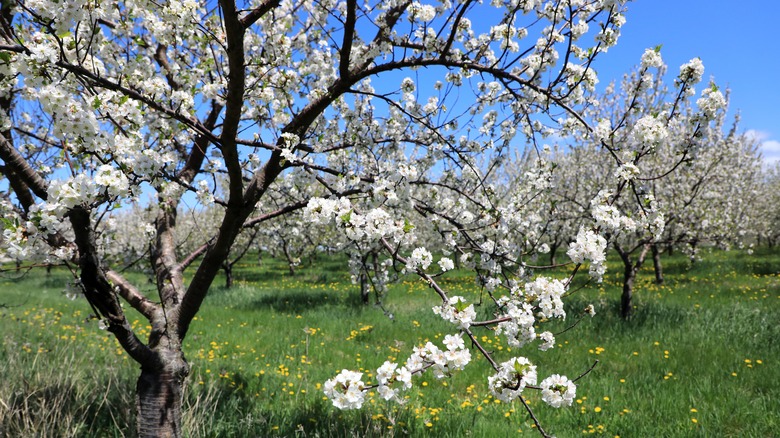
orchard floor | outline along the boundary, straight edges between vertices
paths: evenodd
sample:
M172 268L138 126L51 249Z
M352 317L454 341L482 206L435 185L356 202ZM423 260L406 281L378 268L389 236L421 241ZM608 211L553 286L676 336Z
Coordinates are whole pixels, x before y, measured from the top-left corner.
M184 347L192 367L185 398L185 435L193 437L339 437L390 436L481 437L540 436L522 405L501 403L487 391L487 361L478 358L464 371L441 381L428 374L416 378L405 405L387 404L374 393L364 410L341 412L323 398L321 384L344 368L364 371L368 380L385 360L405 361L414 346L429 340L440 345L444 335L457 331L430 311L437 299L424 283L410 279L393 285L383 302L392 319L377 307L361 305L356 286L350 283L344 259L321 256L291 276L282 263L267 259L258 267L252 258L236 269L236 282L231 289L215 286L191 329ZM538 365L539 379L555 373L577 376L599 360L592 372L579 381L575 405L557 410L545 406L533 391L528 395L534 412L547 431L563 438L587 435L631 437L774 437L780 435L780 251L762 250L750 255L740 251L705 251L693 266L684 255L664 256L665 284L655 285L651 262L646 264L637 282L635 316L627 322L618 317L621 268L613 261L603 284L587 284L569 299L571 314L592 302L598 313L557 338L557 347L543 354L533 348L511 351L489 330L476 330L501 361L522 354ZM49 274L42 270L23 273L5 272L0 279L0 329L4 343L0 353L0 437L39 436L105 437L134 435L134 390L137 368L107 332L100 330L83 298L71 301L62 293L69 275L56 268ZM480 292L466 275L454 271L442 281L447 291L479 301ZM149 333L145 322L137 315L129 317L142 336ZM152 285L139 273L132 278L151 292Z

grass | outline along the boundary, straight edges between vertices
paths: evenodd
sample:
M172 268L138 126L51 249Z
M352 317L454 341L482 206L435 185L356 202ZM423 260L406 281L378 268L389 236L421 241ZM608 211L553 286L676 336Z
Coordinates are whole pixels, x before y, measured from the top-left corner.
M185 426L189 437L297 436L301 437L402 436L539 436L521 405L500 403L489 394L486 383L490 371L484 359L476 360L465 371L442 381L427 375L418 377L405 405L387 404L375 396L363 410L344 412L333 409L320 391L321 384L343 368L363 370L368 376L386 360L404 361L414 346L429 340L441 344L444 335L456 330L429 311L436 299L425 284L411 279L393 286L384 302L395 318L391 319L376 307L360 305L357 287L349 283L345 260L322 258L289 276L283 263L266 259L261 267L245 264L236 269L236 285L231 289L215 286L192 327L184 348L192 367L185 402ZM664 258L666 285L654 284L651 262L641 272L636 285L636 314L629 322L619 319L620 267L612 261L604 283L586 285L568 300L572 310L593 302L598 314L558 338L556 348L544 354L530 349L511 351L488 329L477 332L501 361L524 354L537 363L540 379L554 372L576 377L598 360L595 370L579 382L576 404L557 410L543 406L536 393L529 394L531 404L545 429L560 436L773 437L780 428L780 369L777 362L780 357L780 251L761 250L754 254L712 251L694 264L680 254ZM3 338L0 361L0 436L134 436L133 392L138 369L106 331L99 330L84 300L69 301L62 293L68 275L55 269L49 274L37 272L0 278L0 326ZM481 296L470 278L457 271L443 280L447 290L478 300ZM148 328L139 316L130 317L142 335Z

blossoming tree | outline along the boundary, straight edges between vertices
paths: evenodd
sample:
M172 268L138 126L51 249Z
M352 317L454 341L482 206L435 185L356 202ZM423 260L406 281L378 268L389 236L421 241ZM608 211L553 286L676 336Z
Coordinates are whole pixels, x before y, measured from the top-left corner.
M524 178L523 189L501 199L492 181L509 150L519 142L537 146L557 129L559 116L574 124L588 124L578 112L597 80L590 62L617 41L623 18L619 0L444 2L431 5L405 0L375 2L274 0L157 3L144 0L108 2L34 0L2 3L0 42L2 198L3 253L18 260L56 260L73 266L83 293L98 318L142 369L137 386L138 436L181 436L181 392L190 368L181 344L241 230L300 209L311 223L336 223L351 241L380 241L392 265L427 280L441 302L433 310L455 325L442 350L433 344L417 347L405 365L383 364L375 384L384 398L392 399L412 384L412 375L428 369L440 377L466 365L470 357L464 338L487 358L497 373L488 380L498 398L524 402L523 389L536 387L553 407L570 404L575 391L573 380L554 373L537 384L537 367L523 356L496 362L473 336L472 326L496 326L514 347L539 341L542 350L554 345L552 332L535 333L537 318L561 318L568 281L529 277L525 261L534 251L535 224L526 224L521 217L549 180L550 164L542 158ZM100 243L102 224L118 210L151 197L153 221L138 224L146 239L158 296L146 296L116 269ZM454 267L451 257L434 257L414 231L418 220L437 221L448 250L479 275L496 305L496 319L477 322L473 304L438 287L435 276ZM182 207L197 200L222 207L215 229L187 256L177 254L177 235ZM576 265L590 260L593 276L602 273L606 242L597 229L583 227L567 252ZM357 373L345 371L324 386L338 407L357 407L367 386ZM272 209L266 201L270 189L289 173L329 195L308 194ZM126 319L123 303L130 306L150 321L149 339L140 339ZM509 240L507 235L526 235L528 240ZM653 123L642 132L653 136Z
M592 198L589 214L608 235L624 266L621 314L629 318L633 305L633 286L637 274L654 245L694 244L698 242L730 243L738 239L739 225L747 223L750 200L757 186L760 162L755 145L748 136L739 133L736 122L729 130L725 128L727 98L712 82L697 96L695 87L701 80L704 69L700 60L695 59L681 66L671 91L664 79L666 68L658 48L646 50L639 66L623 79L619 91L612 83L598 100L601 105L588 108L582 115L598 122L595 132L601 132L600 137L588 132L573 135L579 139L577 149L561 157L560 166L568 170L580 168L575 176L564 182L562 202L574 203L567 210L572 211ZM570 195L571 187L587 185L592 192L608 184L611 177L617 178L617 191L625 190L632 194L610 203L611 193L605 192ZM660 261L655 258L656 267L660 275ZM675 97L669 101L665 97L670 94ZM594 162L601 169L593 171Z
M761 195L757 198L758 202L754 206L753 214L751 216L753 220L753 228L752 233L757 243L767 245L770 247L777 245L780 240L780 209L778 209L780 194L780 164L775 162L766 165L760 177L759 188Z

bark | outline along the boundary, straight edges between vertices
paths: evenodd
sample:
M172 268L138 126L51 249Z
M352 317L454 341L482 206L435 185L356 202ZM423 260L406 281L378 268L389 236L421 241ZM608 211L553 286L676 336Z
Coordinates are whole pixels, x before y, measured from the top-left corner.
M360 286L361 302L367 305L369 302L370 292L369 294L370 289L368 279L368 271L367 262L368 254L364 254L361 259L362 265L361 270L359 275L360 279Z
M290 276L294 276L295 275L295 271L294 267L295 265L292 254L290 253L288 244L284 239L283 241L283 246L282 244L283 253L288 263L288 269Z
M663 269L659 249L654 243L651 247L655 276L655 280L656 284L663 284L664 282Z
M182 436L182 396L185 379L189 372L189 366L185 360L180 348L171 348L162 352L158 366L143 367L136 386L137 398L137 433L139 438L151 438L155 437L178 438Z
M691 251L690 262L692 267L696 262L697 240L696 242L695 240L690 243Z
M370 289L368 283L367 275L365 272L361 272L360 277L360 284L361 302L366 305L369 304L369 299L370 295L369 291Z
M646 244L642 246L642 250L635 263L631 258L631 251L627 251L616 244L615 247L623 262L624 266L624 278L621 299L621 318L628 319L632 316L633 310L633 290L636 276L644 261L650 246Z
M223 266L223 271L225 275L226 278L225 283L225 287L226 289L230 289L232 287L233 283L233 265L230 263L224 263Z
M559 247L560 246L556 243L549 246L550 250L549 255L550 253L550 264L554 266L557 264L556 261L556 254Z

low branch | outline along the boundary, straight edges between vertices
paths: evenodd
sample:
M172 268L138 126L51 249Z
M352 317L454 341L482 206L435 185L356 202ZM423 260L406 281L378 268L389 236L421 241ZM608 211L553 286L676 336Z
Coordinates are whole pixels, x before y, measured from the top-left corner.
M8 140L5 136L0 135L0 156L6 165L14 171L33 192L37 196L43 200L47 200L47 185L45 181L30 165L25 159Z
M147 298L136 288L120 274L112 270L108 270L105 275L117 289L120 296L128 302L132 307L138 311L148 319L151 320L155 312L159 310L159 306Z

